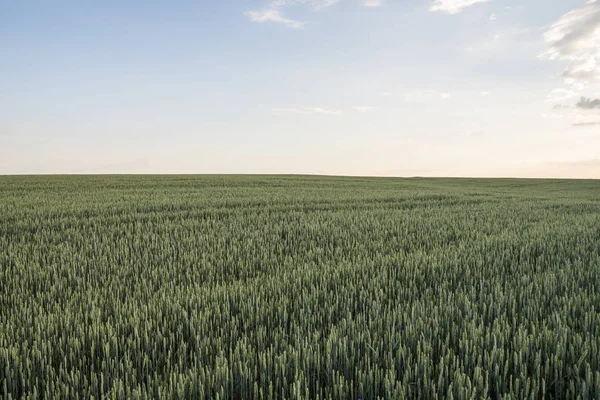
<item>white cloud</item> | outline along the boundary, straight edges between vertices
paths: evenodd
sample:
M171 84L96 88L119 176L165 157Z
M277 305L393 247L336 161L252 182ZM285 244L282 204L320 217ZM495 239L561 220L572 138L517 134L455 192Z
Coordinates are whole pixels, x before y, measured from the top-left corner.
M491 14L489 18L490 22L491 20L492 22L497 20L497 18L496 14Z
M459 13L464 9L478 3L486 3L491 0L435 0L431 6L429 11L439 11L444 12L450 14L455 14Z
M266 22L282 23L292 28L298 29L303 27L305 24L305 22L298 21L286 18L279 11L275 9L266 9L261 11L249 11L245 13L253 22L257 22L261 23Z
M369 111L373 109L374 109L374 107L368 106L355 106L357 107L353 107L353 111L354 110L358 112L364 113Z
M547 59L567 61L568 65L562 75L568 83L600 83L600 3L595 0L590 0L582 7L572 10L561 17L548 28L543 37L550 48L540 56Z
M312 7L315 10L317 10L328 7L340 2L342 0L269 0L268 3L269 8L281 8L289 6L300 5L304 5Z
M313 9L317 10L331 6L341 1L342 0L314 0L310 2L306 1L296 1L296 3L312 3Z
M479 93L481 94L480 95L483 97L485 97L489 95L491 93L487 91L483 91Z
M365 0L364 3L365 6L370 7L378 7L382 5L383 4L383 0Z
M272 109L272 115L293 114L308 115L315 114L319 114L337 116L344 114L342 110L331 110L318 107L303 107L301 108L276 108Z
M288 27L298 29L303 27L307 22L304 22L285 17L282 10L287 7L292 6L308 6L317 11L324 8L329 7L341 1L342 0L270 0L265 8L261 10L249 11L243 13L247 16L254 22L263 23L265 22L280 23L287 25Z

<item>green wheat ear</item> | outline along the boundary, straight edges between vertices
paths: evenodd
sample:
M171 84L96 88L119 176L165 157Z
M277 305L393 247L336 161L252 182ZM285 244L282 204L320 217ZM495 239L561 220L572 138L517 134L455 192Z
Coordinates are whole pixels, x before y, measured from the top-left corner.
M255 176L188 176L24 177L0 177L0 399L9 399L405 399L538 399L598 398L600 394L600 247L599 183L593 181L397 179Z

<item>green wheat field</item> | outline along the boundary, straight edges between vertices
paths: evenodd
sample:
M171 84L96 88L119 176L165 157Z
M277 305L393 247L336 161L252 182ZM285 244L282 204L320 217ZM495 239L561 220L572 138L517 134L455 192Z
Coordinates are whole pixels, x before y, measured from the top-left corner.
M600 181L485 179L360 178L288 176L2 176L0 184L0 399L13 399L600 399Z

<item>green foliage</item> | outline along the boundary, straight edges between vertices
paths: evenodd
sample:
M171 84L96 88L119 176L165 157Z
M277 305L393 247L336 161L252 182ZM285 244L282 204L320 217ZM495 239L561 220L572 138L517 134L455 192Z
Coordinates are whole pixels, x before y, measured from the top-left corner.
M404 399L427 398L478 399L600 399L600 181L392 179L263 176L111 176L49 177L0 177L0 397L4 399L68 398L87 399L285 399Z

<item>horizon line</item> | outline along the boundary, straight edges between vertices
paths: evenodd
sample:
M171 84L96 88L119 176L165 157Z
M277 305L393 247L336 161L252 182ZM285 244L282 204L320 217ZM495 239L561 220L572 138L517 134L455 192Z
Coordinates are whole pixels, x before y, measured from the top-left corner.
M204 177L215 176L234 177L238 176L255 177L293 177L336 178L360 178L383 179L461 179L512 180L554 180L559 181L563 180L578 181L598 181L600 178L553 177L529 177L507 176L433 176L408 175L406 176L368 175L325 174L298 173L11 173L7 174L0 174L0 178L9 177L127 177L125 176L150 177L189 176L189 177L198 176Z

